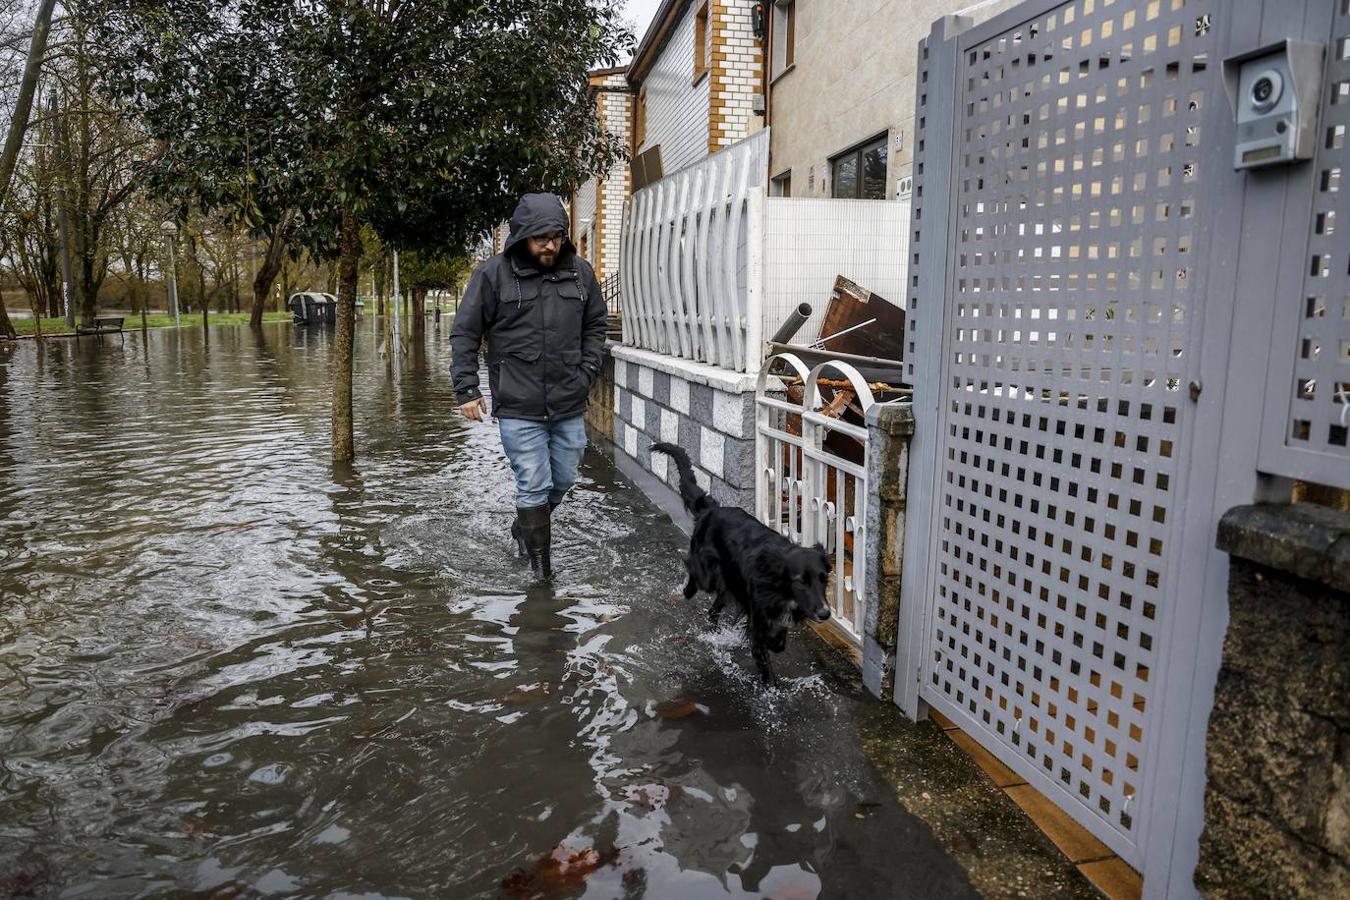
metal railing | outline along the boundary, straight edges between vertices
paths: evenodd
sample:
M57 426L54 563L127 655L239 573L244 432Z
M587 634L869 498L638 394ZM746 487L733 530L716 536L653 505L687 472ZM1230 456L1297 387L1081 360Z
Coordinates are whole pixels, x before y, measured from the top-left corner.
M600 284L602 296L608 313L612 316L620 314L622 299L621 280L619 272L606 277Z
M863 591L863 565L867 535L864 526L868 489L866 457L868 450L868 429L835 416L851 391L862 414L876 402L871 389L859 371L848 363L829 359L810 368L794 353L779 353L767 358L759 376L756 398L756 515L760 520L802 546L819 543L833 559L829 599L833 618L847 636L860 645L866 610L866 598ZM800 379L802 394L800 402L774 395L777 379L769 374L778 360ZM822 394L821 376L828 370L842 377L849 386L833 388L828 403ZM855 460L841 455L840 448L850 449Z

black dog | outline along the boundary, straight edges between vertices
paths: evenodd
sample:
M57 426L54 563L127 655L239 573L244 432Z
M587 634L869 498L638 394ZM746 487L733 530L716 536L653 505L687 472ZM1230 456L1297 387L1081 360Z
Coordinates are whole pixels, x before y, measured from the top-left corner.
M707 615L714 624L728 601L734 601L745 613L753 656L765 684L775 681L769 654L784 651L789 626L805 619L822 622L831 616L826 596L831 561L822 546L800 547L738 508L722 507L697 485L687 452L671 443L655 443L650 449L672 457L678 469L681 500L695 520L687 566L689 577L683 595L690 600L700 589L715 597Z

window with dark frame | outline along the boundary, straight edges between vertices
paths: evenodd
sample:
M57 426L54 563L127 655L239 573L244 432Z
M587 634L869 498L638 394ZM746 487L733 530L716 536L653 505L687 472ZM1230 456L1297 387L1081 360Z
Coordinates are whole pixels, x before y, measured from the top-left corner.
M693 82L697 83L708 71L709 51L708 42L708 3L704 2L697 10L695 21Z
M795 1L785 3L774 3L772 7L772 58L771 77L776 78L794 65L795 25Z
M791 197L792 174L790 169L772 178L771 183L771 196Z
M886 133L876 137L830 159L831 197L849 199L886 199L888 159L888 142Z
M634 128L634 141L633 152L635 156L639 152L646 137L647 115L647 87L644 83L639 92L636 105Z

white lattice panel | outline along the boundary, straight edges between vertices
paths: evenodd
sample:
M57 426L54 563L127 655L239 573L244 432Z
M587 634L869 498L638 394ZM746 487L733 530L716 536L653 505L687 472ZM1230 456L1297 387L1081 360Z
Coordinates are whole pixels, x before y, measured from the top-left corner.
M791 342L806 345L819 337L832 288L838 276L844 276L899 307L904 307L909 200L896 201L771 197L765 203L765 334L771 334L803 302L812 306L813 313Z
M962 45L956 114L954 246L945 324L935 299L910 293L921 317L911 338L945 341L941 369L947 404L941 409L932 608L922 697L968 726L1020 771L1039 771L1057 803L1087 821L1127 860L1139 863L1141 793L1147 782L1147 749L1158 704L1158 664L1167 604L1180 602L1163 584L1181 523L1173 508L1181 459L1197 236L1205 197L1199 189L1201 126L1208 103L1224 102L1212 55L1214 0L1074 0L975 46ZM921 58L913 255L943 251L942 236L923 233L924 187L924 154L952 150L926 147Z

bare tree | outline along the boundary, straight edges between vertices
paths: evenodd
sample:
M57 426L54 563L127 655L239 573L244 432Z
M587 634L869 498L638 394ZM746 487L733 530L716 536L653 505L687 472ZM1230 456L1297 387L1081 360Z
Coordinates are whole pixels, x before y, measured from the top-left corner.
M55 0L42 0L37 10L26 61L21 78L17 100L11 116L10 126L3 149L0 153L0 209L8 196L10 183L28 125L34 96L36 91L48 40Z
M58 187L63 190L70 224L70 239L75 268L71 290L84 318L92 318L97 312L99 291L106 276L112 251L104 231L115 211L138 191L147 160L153 155L153 148L145 133L95 92L98 64L85 32L86 25L77 18L62 19L62 50L52 58L56 115L54 163L58 172Z
M44 59L55 0L42 0L36 12L27 55L20 79L16 102L11 114L9 128L3 148L0 152L0 211L4 210L14 172L28 127L32 105ZM0 301L0 337L14 339L17 335L2 301Z

